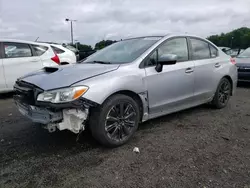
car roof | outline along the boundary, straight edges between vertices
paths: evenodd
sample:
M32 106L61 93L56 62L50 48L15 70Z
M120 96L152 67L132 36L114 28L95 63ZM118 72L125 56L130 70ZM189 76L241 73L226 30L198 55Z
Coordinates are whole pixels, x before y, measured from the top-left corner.
M14 39L1 39L0 37L0 42L8 42L23 43L34 44L38 45L43 44L41 45L50 46L48 45L50 44L37 42L24 40Z
M154 37L159 37L160 39L164 39L172 37L192 37L196 38L205 39L204 37L196 36L198 35L193 35L185 33L186 34L180 33L167 33L169 34L161 35L154 35L142 36L127 38L123 40L126 40L140 38L145 38L149 37L147 38Z

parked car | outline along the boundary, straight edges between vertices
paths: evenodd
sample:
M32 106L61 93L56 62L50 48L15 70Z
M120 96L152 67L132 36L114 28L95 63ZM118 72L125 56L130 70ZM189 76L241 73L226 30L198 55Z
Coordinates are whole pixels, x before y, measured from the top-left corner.
M44 67L59 65L60 64L60 60L58 56L52 49L48 44L43 43L39 43L27 41L17 40L0 39L0 92L5 92L12 91L15 83L16 79L30 72L36 71Z
M222 51L228 55L232 56L230 57L235 57L242 53L244 50L242 49L232 49L228 47L219 47Z
M248 48L239 55L236 58L236 64L238 68L238 81L241 82L250 82L250 47Z
M51 44L52 48L54 47L55 48L59 48L60 50L57 49L55 50L59 52L58 55L59 56L62 63L60 64L69 64L74 63L79 60L80 56L79 58L79 50L70 45L68 45L62 44L64 45L58 44Z
M71 50L70 50L67 48L59 44L50 44L53 50L58 56L60 60L60 65L64 65L69 64L76 63L77 59L76 54Z
M226 106L230 97L235 92L237 81L237 70L234 60L209 41L196 36L182 35L169 35L165 36L133 38L117 42L89 56L82 63L57 67L45 68L38 73L33 73L18 79L15 85L16 94L14 98L20 112L33 121L46 125L50 132L66 129L78 134L88 125L95 139L105 146L114 147L124 144L131 138L137 129L139 123L154 118L198 105L211 102L217 108L222 108Z

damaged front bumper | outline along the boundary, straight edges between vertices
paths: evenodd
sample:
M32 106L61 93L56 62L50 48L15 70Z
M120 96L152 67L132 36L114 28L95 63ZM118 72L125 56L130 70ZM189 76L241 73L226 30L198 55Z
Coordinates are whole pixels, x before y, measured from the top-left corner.
M89 107L97 105L94 103L81 98L77 100L69 103L59 104L55 104L42 102L38 102L35 100L37 96L42 90L32 85L25 83L18 83L14 86L15 90L14 100L17 107L21 114L33 121L33 122L43 124L50 132L54 132L57 128L60 130L64 130L66 129L78 134L79 132L85 130L85 124L88 118L89 112Z

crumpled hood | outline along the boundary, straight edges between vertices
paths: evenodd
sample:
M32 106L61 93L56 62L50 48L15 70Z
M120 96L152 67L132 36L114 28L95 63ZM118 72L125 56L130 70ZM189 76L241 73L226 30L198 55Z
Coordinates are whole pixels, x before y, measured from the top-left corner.
M46 67L43 69L36 72L31 73L22 77L18 79L32 84L37 86L44 90L49 90L58 88L67 87L80 81L110 72L118 69L119 65L117 64L107 64L109 65L101 64L91 64L84 63L80 64L66 65L55 67Z

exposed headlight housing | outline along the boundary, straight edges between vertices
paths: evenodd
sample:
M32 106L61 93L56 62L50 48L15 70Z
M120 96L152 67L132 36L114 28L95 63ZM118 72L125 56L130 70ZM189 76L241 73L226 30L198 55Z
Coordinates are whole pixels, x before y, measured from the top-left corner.
M37 100L38 101L56 103L64 103L76 100L77 99L83 95L83 94L87 92L88 88L87 86L75 86L77 87L72 87L55 90L47 91L42 93L38 95Z

